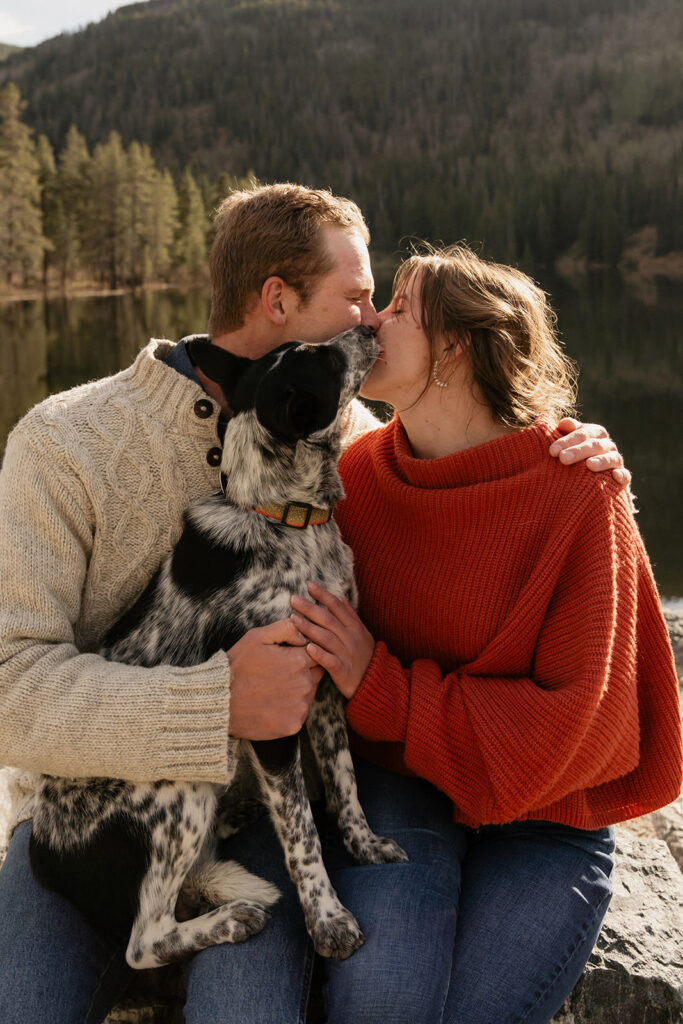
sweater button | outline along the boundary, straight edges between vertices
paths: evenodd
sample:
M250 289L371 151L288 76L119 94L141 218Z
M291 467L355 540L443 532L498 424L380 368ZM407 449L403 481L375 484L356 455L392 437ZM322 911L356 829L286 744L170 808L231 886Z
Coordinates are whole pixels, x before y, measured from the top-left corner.
M201 419L209 418L213 412L213 405L208 399L198 399L194 405L194 412L197 417Z
M222 449L219 447L213 447L207 452L206 459L207 463L212 467L216 467L220 466L222 458Z

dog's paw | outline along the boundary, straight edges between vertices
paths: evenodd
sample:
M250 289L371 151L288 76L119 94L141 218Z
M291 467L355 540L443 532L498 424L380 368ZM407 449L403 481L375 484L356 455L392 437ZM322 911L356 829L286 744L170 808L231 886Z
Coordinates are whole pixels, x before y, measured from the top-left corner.
M357 863L365 865L373 864L406 862L410 859L405 852L394 840L371 834L361 839L357 837L350 837L346 844L349 852Z
M365 938L355 918L348 910L342 908L334 916L321 920L316 920L309 929L315 950L319 955L338 960L345 960L364 944Z
M239 899L230 905L231 923L229 941L236 943L244 942L262 930L271 915L261 904Z

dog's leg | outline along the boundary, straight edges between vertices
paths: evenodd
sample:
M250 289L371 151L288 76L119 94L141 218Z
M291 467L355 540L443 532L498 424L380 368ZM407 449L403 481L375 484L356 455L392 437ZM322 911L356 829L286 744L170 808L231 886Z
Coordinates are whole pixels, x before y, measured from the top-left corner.
M216 816L215 833L217 838L223 840L237 833L262 817L265 812L262 800L254 798L229 806L222 807Z
M284 851L288 872L297 889L307 928L316 950L320 955L340 960L346 959L364 943L365 939L355 918L340 902L327 874L302 772L298 735L277 740L252 742L253 762L275 828Z
M262 816L266 811L260 792L259 783L255 777L249 756L239 756L237 770L229 786L223 791L218 800L215 817L214 830L217 839L224 839L238 832Z
M224 942L241 942L260 931L269 917L265 907L277 899L277 891L265 881L258 890L258 899L236 899L199 917L181 922L176 919L176 905L184 880L198 860L211 831L215 801L210 787L179 783L174 786L169 800L156 809L150 848L150 864L141 886L138 912L132 929L126 955L130 967L141 969L164 965L207 947ZM225 892L227 865L218 869ZM240 878L233 879L238 883L247 873L237 865L233 865Z
M408 861L407 855L394 840L375 835L371 830L359 801L354 770L348 743L348 736L342 698L327 674L321 680L306 723L308 734L324 784L328 811L335 817L347 851L358 864L367 864Z

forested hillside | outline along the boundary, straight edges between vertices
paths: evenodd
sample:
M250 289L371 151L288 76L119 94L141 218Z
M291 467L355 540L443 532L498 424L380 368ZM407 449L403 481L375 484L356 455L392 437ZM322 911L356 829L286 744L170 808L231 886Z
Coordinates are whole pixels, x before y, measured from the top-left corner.
M0 61L5 60L10 54L19 52L19 47L10 44L0 43Z
M291 179L328 187L354 197L367 213L376 248L392 251L403 235L484 241L486 254L514 261L551 261L575 244L589 260L616 263L633 232L649 224L657 229L657 252L683 251L683 4L678 0L153 0L125 7L95 25L9 56L0 66L0 83L15 81L27 103L24 121L60 149L74 123L91 147L119 130L124 143L147 143L157 164L178 178L185 167L211 183L223 172L242 176L252 169L261 180Z

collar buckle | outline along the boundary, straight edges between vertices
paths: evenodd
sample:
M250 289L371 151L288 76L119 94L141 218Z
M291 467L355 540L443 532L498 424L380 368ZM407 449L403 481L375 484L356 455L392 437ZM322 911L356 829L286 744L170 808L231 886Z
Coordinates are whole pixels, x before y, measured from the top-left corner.
M290 502L285 505L282 516L282 521L284 525L302 529L308 526L315 507L306 503ZM295 515L299 516L302 511L306 514L303 522L297 521L289 521L290 510L295 510Z

